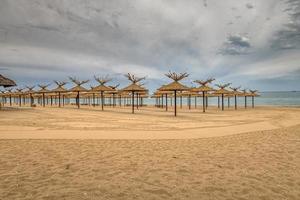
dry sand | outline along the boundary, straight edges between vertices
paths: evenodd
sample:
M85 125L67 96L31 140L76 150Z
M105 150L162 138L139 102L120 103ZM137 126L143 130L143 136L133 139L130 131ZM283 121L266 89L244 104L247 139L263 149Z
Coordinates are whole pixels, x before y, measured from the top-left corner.
M214 108L209 108L206 113L202 113L201 107L192 110L184 109L178 109L178 117L174 117L172 110L167 112L163 109L155 108L143 108L137 111L135 115L131 114L131 108L108 108L103 112L99 107L95 109L88 107L84 107L80 109L70 107L68 108L39 108L33 109L27 108L5 111L0 111L0 139L95 139L186 139L221 136L245 132L276 129L300 124L300 108L288 108L260 107L253 109L240 109L236 111L232 108L223 112Z
M196 110L190 111L180 110L178 119L173 117L171 112L167 113L158 109L142 108L137 115L131 115L129 109L108 110L104 112L87 108L79 110L71 108L58 109L54 108L0 111L0 172L0 199L7 200L14 199L300 199L300 108L285 108L263 107L254 109L221 112L211 108L206 115ZM93 138L104 138L98 140Z

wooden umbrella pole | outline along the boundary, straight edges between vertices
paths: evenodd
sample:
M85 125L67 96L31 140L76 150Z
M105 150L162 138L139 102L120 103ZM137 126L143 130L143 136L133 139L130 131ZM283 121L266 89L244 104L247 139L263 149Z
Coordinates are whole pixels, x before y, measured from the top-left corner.
M235 110L237 110L237 95L235 95Z
M19 105L21 108L22 99L21 95L19 95Z
M194 104L196 105L194 105L196 109L197 107L197 96L195 96L194 99Z
M139 108L139 93L137 93L136 96L136 106L138 110Z
M189 93L188 97L188 101L189 105L188 104L189 107L189 111L191 108L191 95Z
M228 97L228 109L230 106L230 97Z
M10 106L12 106L12 99L10 94L9 98L10 96Z
M95 107L95 93L93 93L93 107Z
M165 102L166 100L166 111L168 111L168 94L166 92L165 100L166 98Z
M224 110L224 94L222 92L222 100L221 98L222 102L222 110Z
M254 96L252 96L252 108L254 108Z
M176 94L177 96L176 92L178 91L174 90L174 106L175 118L177 115L177 100L176 99L177 97Z
M104 102L103 91L101 91L101 102L102 112L104 109Z
M131 101L132 105L132 114L134 114L134 91L132 91L132 103Z
M113 93L113 107L115 107L115 93Z
M218 95L218 108L220 108L220 97Z
M78 91L77 95L77 99L78 109L80 108L80 92Z
M245 110L247 107L247 96L245 96Z
M43 107L45 107L45 93L41 94L43 95Z
M205 112L205 107L206 109L205 102L205 92L204 91L202 92L203 98L203 112Z
M61 107L61 93L59 91L58 95L59 93L59 100L58 98L59 103L59 107Z
M208 96L206 96L206 110L208 107Z

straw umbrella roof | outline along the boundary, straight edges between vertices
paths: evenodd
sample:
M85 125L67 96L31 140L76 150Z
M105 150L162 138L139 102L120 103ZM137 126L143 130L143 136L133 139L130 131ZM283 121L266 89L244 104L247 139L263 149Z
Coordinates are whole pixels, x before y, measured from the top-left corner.
M7 78L0 74L0 86L7 87L17 86L16 85L16 83L12 80L8 78Z
M189 90L190 88L178 82L181 80L189 76L188 75L187 73L182 73L178 74L174 72L170 72L164 75L168 76L167 77L173 80L174 81L166 85L161 86L159 89L159 90L164 91L180 91Z
M163 86L159 88L161 89L158 90L165 91L173 91L175 90L180 91L189 90L190 88L182 84L177 81L175 81L171 83Z
M260 96L257 94L258 90L249 90L250 92L250 96Z
M114 94L118 93L117 87L121 84L115 84L117 85L111 85L109 86L112 90L113 91L109 91L109 93Z
M16 95L20 95L24 93L22 91L25 89L21 88L17 88L14 94Z
M36 91L33 90L35 86L26 86L27 90L26 92L25 90L25 94L32 94L36 92Z
M194 88L191 90L194 92L204 92L212 91L216 90L210 87L205 85L201 85L200 87Z
M36 92L39 93L45 93L52 92L46 88L51 84L43 85L40 84L38 85L41 89Z
M113 89L107 86L103 85L99 85L95 87L91 90L96 91L113 91Z
M240 95L243 93L238 90L242 87L240 86L238 87L230 87L230 88L232 91L232 95Z
M87 91L87 89L79 85L78 85L74 87L69 90L69 91L74 92L82 92Z
M77 85L75 86L68 91L73 92L83 92L88 90L80 85L82 85L90 81L88 80L80 81L75 78L71 77L68 78L75 84Z
M55 93L63 92L67 92L67 89L64 88L64 85L68 84L66 82L54 81L56 83L57 87L52 90L52 92L57 92Z
M210 83L215 80L214 78L210 78L204 81L200 80L196 80L193 82L200 84L200 87L194 88L193 87L192 91L197 92L207 92L216 90L206 85L209 83Z
M229 86L231 83L226 83L228 84L222 84L224 85L217 84L216 86L220 88L213 93L217 94L229 94L232 92L226 89L225 88Z
M135 83L133 83L128 86L120 90L125 91L145 91L147 90L143 87Z
M113 91L113 89L107 86L105 86L106 83L112 80L109 78L107 77L109 76L102 77L98 77L94 76L94 79L100 84L97 86L92 88L93 91L105 92L106 91Z
M145 77L143 77L139 78L134 75L133 75L129 73L126 75L124 76L127 77L132 83L126 87L120 90L123 91L147 91L147 89L146 89L137 83L139 82L140 82L140 81L145 79Z
M243 89L241 95L242 96L251 96L251 94L247 92L247 89Z

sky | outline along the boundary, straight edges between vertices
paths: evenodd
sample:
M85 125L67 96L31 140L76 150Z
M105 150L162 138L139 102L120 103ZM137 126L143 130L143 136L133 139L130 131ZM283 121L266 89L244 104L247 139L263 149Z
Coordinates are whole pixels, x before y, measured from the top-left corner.
M182 83L191 86L196 86L193 80L201 80L211 77L216 79L214 83L225 83L230 82L234 86L263 91L288 90L300 90L300 0L167 0L35 0L0 0L0 73L15 80L19 86L53 83L53 80L68 81L68 76L74 76L81 80L92 80L84 86L96 85L93 76L104 76L108 74L113 80L110 85L121 83L121 88L129 83L123 75L128 72L141 76L146 76L145 86L152 90L171 81L164 74L171 70L179 73L186 72L191 75Z

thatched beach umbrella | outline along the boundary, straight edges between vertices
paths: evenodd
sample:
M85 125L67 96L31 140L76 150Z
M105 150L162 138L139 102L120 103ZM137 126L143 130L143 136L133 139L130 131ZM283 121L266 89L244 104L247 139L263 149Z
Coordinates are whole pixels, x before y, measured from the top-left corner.
M36 86L26 86L27 90L28 89L25 93L25 94L29 95L30 101L30 105L32 108L34 101L34 99L32 95L36 92L33 90L35 87Z
M214 89L206 85L208 84L215 80L214 78L210 78L204 81L200 80L196 80L193 82L200 84L200 87L196 88L193 88L192 92L193 91L198 92L202 92L203 102L203 112L205 112L205 108L208 106L206 106L207 102L205 104L206 98L206 96L207 92L212 91L214 91Z
M236 111L237 109L237 96L240 96L241 94L242 93L238 90L242 87L240 86L238 87L230 87L231 90L232 88L232 94L234 95L235 109Z
M134 113L134 96L136 92L141 92L148 91L145 88L137 84L141 81L145 79L145 77L140 77L142 78L136 77L136 76L129 73L124 76L127 77L129 81L133 82L128 86L122 89L121 91L127 92L131 92L131 96L132 100L131 105L132 103L132 113Z
M115 95L119 93L118 92L117 88L118 88L120 84L115 84L117 85L112 85L108 86L113 90L108 92L110 94L112 94L113 101L112 105L113 103L113 107L115 107L116 103L116 100Z
M67 84L67 82L59 81L54 81L54 82L57 86L56 88L51 91L54 92L58 94L58 102L60 108L61 106L61 93L66 93L67 91L68 90L63 87Z
M3 88L10 87L16 86L16 83L12 80L8 78L7 78L0 74L0 86L1 86L5 87Z
M222 106L222 110L224 110L224 94L228 94L231 92L225 89L225 88L229 86L231 83L226 83L228 84L222 84L224 85L218 84L215 85L218 87L220 88L213 93L216 94L221 95Z
M252 98L252 108L254 108L254 97L258 96L257 92L259 91L257 90L249 90L250 92L250 94L249 94Z
M101 96L101 106L103 111L104 109L104 92L111 91L113 90L109 87L104 85L108 82L112 80L107 76L105 77L98 77L94 76L94 79L100 84L92 89L94 90L92 91L100 92Z
M244 100L245 110L247 107L247 97L250 96L248 92L247 93L247 89L243 89L241 95L242 96L244 96Z
M174 81L169 84L165 85L160 88L161 91L173 91L174 93L174 116L177 116L177 101L176 103L177 95L177 91L181 91L188 90L190 89L188 87L183 85L184 84L179 83L179 81L189 76L187 73L182 73L178 74L174 72L170 72L164 75L168 76L167 77L173 80Z
M50 91L46 88L50 86L50 84L44 85L40 84L38 85L41 89L38 91L37 92L37 93L42 94L42 102L44 108L45 106L45 93L49 93Z
M25 89L21 88L17 88L15 94L17 97L18 95L19 103L20 108L22 103L22 98L23 92L21 92Z
M173 92L171 91L164 91L160 89L164 87L164 84L161 88L160 87L156 93L158 96L159 98L161 94L162 97L165 96L165 108L167 112L168 110L168 97L169 97L173 98L172 97Z
M79 110L80 106L80 92L86 92L87 90L86 88L82 87L82 85L90 81L88 80L80 81L78 80L74 77L69 77L69 78L76 86L72 88L68 91L77 93L76 99L76 103Z
M10 107L11 105L12 107L12 96L13 92L12 94L12 89L6 89L6 94L9 98Z

